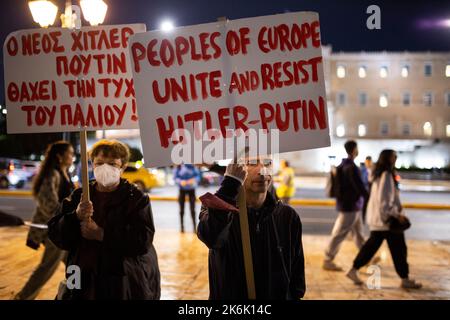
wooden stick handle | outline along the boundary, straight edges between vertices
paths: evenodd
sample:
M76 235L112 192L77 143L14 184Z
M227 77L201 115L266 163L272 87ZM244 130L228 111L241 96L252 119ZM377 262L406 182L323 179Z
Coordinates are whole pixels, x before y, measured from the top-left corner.
M83 193L82 191L83 199L82 197L83 202L87 202L90 200L89 187L89 180L88 165L87 144L87 134L86 130L81 130L80 133L80 143L81 151L80 149L81 156L82 178L82 185Z
M244 189L243 185L240 189L238 197L239 215L240 227L241 233L243 254L244 260L244 265L246 278L248 297L251 301L256 299L256 292L255 287L253 266L251 246L250 240L248 218L246 202Z

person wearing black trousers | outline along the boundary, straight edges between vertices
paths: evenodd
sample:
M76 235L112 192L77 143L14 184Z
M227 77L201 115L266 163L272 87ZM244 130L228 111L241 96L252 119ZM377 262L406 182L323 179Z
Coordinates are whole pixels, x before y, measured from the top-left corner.
M200 181L200 172L198 168L191 164L183 164L174 169L174 179L176 183L179 187L179 196L178 200L180 209L180 222L181 232L185 231L184 224L185 200L186 194L189 198L189 202L190 206L191 216L193 223L194 232L196 232L196 217L195 206L196 196L195 191L197 186Z
M403 231L394 230L390 226L390 220L394 218L403 223L406 219L400 202L398 184L395 179L395 164L397 157L396 152L392 150L383 150L380 154L379 158L374 169L370 197L368 202L366 220L370 230L370 237L364 244L354 260L352 269L347 273L347 277L351 279L355 284L360 285L363 283L359 277L357 271L371 260L382 244L386 239L394 263L395 269L401 280L401 287L409 289L418 289L422 287L421 284L409 278L409 267L407 261L407 248Z

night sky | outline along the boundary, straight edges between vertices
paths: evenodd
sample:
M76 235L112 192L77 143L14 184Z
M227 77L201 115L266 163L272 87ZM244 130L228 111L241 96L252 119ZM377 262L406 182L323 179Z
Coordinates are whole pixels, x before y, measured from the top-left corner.
M450 51L450 24L446 27L443 23L446 19L450 23L450 1L440 0L411 1L397 0L384 1L346 0L274 0L270 1L264 0L105 0L109 6L105 24L146 23L148 30L157 29L164 18L169 18L178 26L185 26L216 21L218 17L225 16L229 19L234 19L299 11L318 11L321 24L321 38L323 44L332 45L334 51L379 51L383 50L394 51ZM2 44L9 33L16 30L39 27L33 21L26 0L0 0L0 38ZM381 9L381 30L370 30L366 28L366 20L368 16L365 9L372 4L377 4ZM63 13L65 0L52 0L59 8L59 14ZM1 78L0 104L4 104L3 76ZM3 55L1 61L1 71L3 75ZM74 5L79 1L73 0ZM61 24L57 21L56 26Z

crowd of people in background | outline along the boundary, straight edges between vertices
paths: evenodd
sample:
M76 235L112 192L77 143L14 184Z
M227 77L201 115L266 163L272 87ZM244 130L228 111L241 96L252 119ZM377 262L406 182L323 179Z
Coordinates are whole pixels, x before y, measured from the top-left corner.
M93 145L89 155L93 171L93 178L89 184L90 199L83 196L81 187L75 190L67 170L73 163L74 149L68 142L58 141L49 146L32 189L37 204L26 244L36 250L43 244L45 248L41 261L23 288L14 298L23 300L34 299L62 261L68 265L77 265L82 269L81 289L70 289L62 281L58 294L59 299L159 299L161 287L157 254L153 244L155 229L149 196L121 177L131 155L127 146L116 140L102 140ZM185 232L184 218L186 197L188 197L193 228L199 238L209 249L209 283L211 299L244 299L248 295L245 277L237 201L239 190L245 192L254 269L256 299L301 299L305 294L306 286L300 214L288 204L295 195L295 172L287 160L281 160L278 174L272 175L273 164L271 157L259 157L252 159L246 157L243 163L231 163L225 168L210 168L223 174L224 178L217 192L204 199L197 223L196 202L201 173L196 166L189 164L178 165L173 171L174 181L179 190L180 232ZM348 156L337 166L331 170L328 195L336 198L337 216L324 254L323 269L330 271L343 271L335 259L344 240L351 235L359 252L346 276L359 286L363 283L357 271L371 262L377 263L376 254L383 241L387 241L394 263L395 269L401 279L401 288L418 289L422 284L409 278L406 243L404 233L410 224L401 205L395 170L396 153L392 150L383 150L374 165L369 155L359 167L354 162L358 155L358 144L354 141L347 141L344 146ZM364 219L370 231L368 239L364 235ZM35 226L48 224L48 230Z

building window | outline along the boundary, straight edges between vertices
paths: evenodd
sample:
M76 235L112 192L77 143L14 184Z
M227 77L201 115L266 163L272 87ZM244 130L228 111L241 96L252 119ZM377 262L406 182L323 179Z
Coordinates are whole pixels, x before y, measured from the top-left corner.
M447 124L446 127L446 136L449 137L450 137L450 124Z
M344 124L341 124L337 126L336 131L336 135L339 137L343 137L345 134L345 128Z
M386 122L382 122L380 126L380 131L381 135L383 135L384 136L389 134L389 124Z
M339 92L337 95L337 105L340 106L345 106L346 104L346 94L343 92Z
M404 65L401 70L401 75L403 78L407 78L409 75L409 66L405 65Z
M402 134L406 136L409 136L411 133L411 124L409 123L404 123L402 127Z
M411 94L408 92L404 92L402 98L402 102L403 106L410 106L411 102Z
M446 66L445 73L446 77L450 77L450 64L447 64Z
M424 66L424 74L426 77L430 77L432 74L432 65L430 63L426 63Z
M447 92L446 95L446 102L448 107L450 107L450 92Z
M431 92L425 92L423 95L423 102L424 106L428 106L428 107L432 106L432 102L433 102L432 100L433 96Z
M367 104L367 93L363 92L360 92L358 96L359 105L362 106L366 106Z
M366 136L367 132L367 128L366 125L362 124L359 124L358 127L358 136L362 137Z
M425 122L423 126L424 135L427 136L431 136L432 134L432 124L429 122Z
M340 78L344 78L346 75L346 68L344 66L340 65L337 68L337 77Z
M365 78L367 75L367 68L364 66L360 66L358 70L358 74L359 78Z
M386 66L382 66L380 69L380 77L382 78L386 78L388 75L388 67Z
M388 97L387 93L381 93L379 99L379 106L384 108L388 106Z

